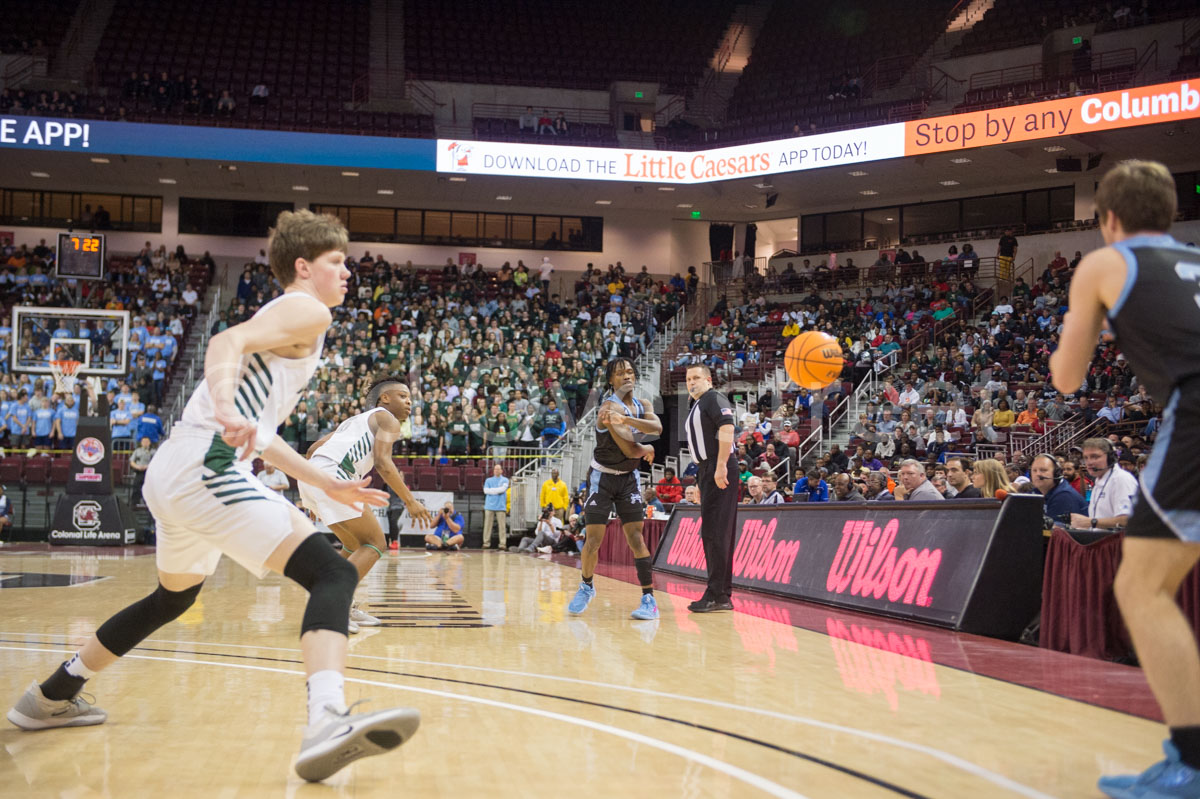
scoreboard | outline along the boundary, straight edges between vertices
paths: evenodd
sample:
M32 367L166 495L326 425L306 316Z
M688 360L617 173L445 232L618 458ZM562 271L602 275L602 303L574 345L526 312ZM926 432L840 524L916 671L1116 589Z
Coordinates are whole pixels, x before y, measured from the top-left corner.
M105 256L105 238L104 234L86 233L59 233L58 240L56 267L57 277L93 280L100 280L104 278Z

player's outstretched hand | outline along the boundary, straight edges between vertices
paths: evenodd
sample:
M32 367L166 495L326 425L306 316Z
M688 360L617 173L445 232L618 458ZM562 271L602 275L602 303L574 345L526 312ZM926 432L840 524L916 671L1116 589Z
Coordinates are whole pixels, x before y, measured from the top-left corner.
M236 413L226 414L217 409L216 416L217 420L224 428L222 440L236 451L245 447L240 459L252 458L254 451L253 443L256 435L256 426L254 422Z
M642 457L650 463L654 463L655 453L655 448L649 445L642 445Z
M406 503L406 509L409 515L419 529L431 529L434 525L433 514L422 504L418 502L412 503Z
M382 507L386 506L388 502L388 494L381 490L368 488L370 481L368 477L357 480L333 480L331 487L326 489L326 493L334 500L343 504L349 505L357 509L363 506Z

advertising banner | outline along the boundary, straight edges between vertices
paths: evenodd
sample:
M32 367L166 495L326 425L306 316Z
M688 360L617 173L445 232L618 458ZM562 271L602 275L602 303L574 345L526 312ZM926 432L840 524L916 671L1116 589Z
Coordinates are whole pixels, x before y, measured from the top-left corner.
M137 537L135 517L128 507L115 495L79 495L61 494L57 499L48 541L53 545L118 546L136 543Z
M1041 497L1019 496L1005 502L887 503L804 503L793 506L739 506L733 558L734 586L1003 637L1016 637L1040 607L1041 565ZM703 579L707 578L701 531L703 523L698 507L677 507L658 546L653 566L660 571Z

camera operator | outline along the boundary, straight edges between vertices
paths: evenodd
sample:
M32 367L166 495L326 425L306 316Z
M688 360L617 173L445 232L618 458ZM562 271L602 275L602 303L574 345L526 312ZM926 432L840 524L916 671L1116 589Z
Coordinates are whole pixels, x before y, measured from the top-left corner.
M460 550L464 539L463 532L464 520L461 514L455 512L452 500L447 500L439 513L438 522L435 528L425 536L426 550Z

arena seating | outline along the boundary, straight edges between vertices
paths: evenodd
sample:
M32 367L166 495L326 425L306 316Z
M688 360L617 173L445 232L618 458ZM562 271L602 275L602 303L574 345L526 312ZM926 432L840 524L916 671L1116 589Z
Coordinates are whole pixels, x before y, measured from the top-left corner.
M95 74L107 93L92 92L77 116L197 125L428 138L434 136L433 118L422 114L350 110L356 83L366 81L370 8L364 1L332 5L313 2L287 3L280 0L220 1L212 5L160 4L147 0L116 5L96 56ZM164 71L173 87L169 104L157 103L153 95ZM227 115L216 108L216 100L227 89L237 106ZM131 92L127 84L132 73L148 76L149 87ZM266 103L250 103L251 90L260 83L270 91ZM189 106L191 80L196 78L202 95L213 95ZM278 24L281 17L303 24Z
M3 29L0 33L0 51L7 54L28 53L53 57L65 34L80 0L46 0L38 3L7 3L3 11Z
M520 131L518 117L508 118L474 118L473 123L474 134L477 139L495 141L521 141L561 145L614 146L618 144L615 127L610 124L571 121L568 134L564 135L545 134L540 137L530 133ZM551 115L557 113L557 109L551 109Z
M615 80L661 82L669 93L685 93L699 81L736 4L730 0L672 0L650 3L625 0L583 5L547 0L529 0L519 5L478 3L467 0L405 0L405 62L410 73L424 80L604 90Z
M819 128L870 123L889 118L890 105L869 102L873 90L890 87L903 76L906 64L910 65L941 33L953 3L948 0L922 0L917 3L891 3L884 0L871 0L852 7L835 5L817 8L803 3L775 3L756 41L749 61L728 107L726 130L734 137L781 135L798 123L805 129L811 121ZM862 82L857 91L842 91L853 78Z
M1195 13L1195 4L1187 0L1156 0L1149 5L1149 13L1139 13L1136 3L1097 3L1090 0L997 0L994 4L965 36L952 53L954 57L1039 43L1054 29L1094 24L1096 33L1170 20ZM1119 18L1113 18L1114 9L1122 7L1130 8L1132 12Z

